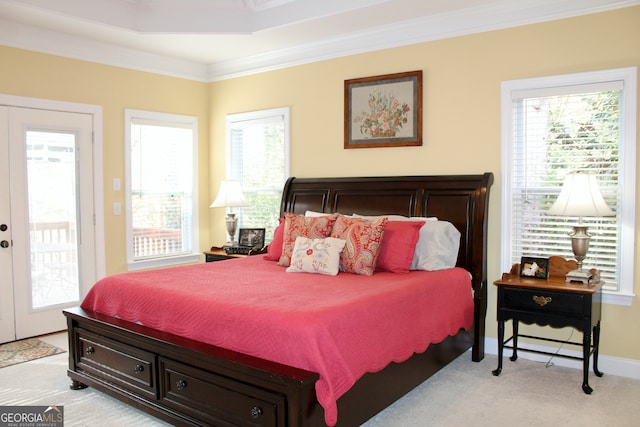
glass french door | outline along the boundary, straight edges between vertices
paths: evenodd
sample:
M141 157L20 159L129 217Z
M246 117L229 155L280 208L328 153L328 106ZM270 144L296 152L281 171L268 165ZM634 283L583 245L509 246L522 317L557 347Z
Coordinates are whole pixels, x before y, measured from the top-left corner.
M65 319L61 312L63 308L78 305L88 286L95 280L95 246L93 229L92 170L92 116L87 114L14 107L0 107L0 163L2 187L5 191L0 194L0 231L0 257L0 343L66 329Z

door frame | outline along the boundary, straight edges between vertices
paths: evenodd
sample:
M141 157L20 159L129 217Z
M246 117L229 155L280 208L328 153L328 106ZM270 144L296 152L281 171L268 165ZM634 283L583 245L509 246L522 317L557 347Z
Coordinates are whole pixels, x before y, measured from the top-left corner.
M94 214L95 267L96 279L104 278L105 274L105 249L104 226L104 211L103 162L103 139L102 106L43 99L0 94L0 105L11 107L21 107L25 108L88 114L92 116L93 136L93 202ZM81 295L81 299L85 296Z
M7 249L4 248L0 250L0 269L3 275L3 280L8 280L10 286L3 287L0 291L2 296L0 299L0 343L14 340L16 336L15 319L15 307L13 269L13 252L11 248ZM8 108L0 104L0 133L4 129L4 134L0 134L0 153L8 154L9 150L8 113ZM5 216L0 220L3 224L11 226L11 210L9 204L11 200L10 192L10 186L0 186L0 202L4 208ZM10 183L9 156L0 159L0 173L1 177L0 181ZM10 228L4 231L0 231L0 240L11 242L12 229Z

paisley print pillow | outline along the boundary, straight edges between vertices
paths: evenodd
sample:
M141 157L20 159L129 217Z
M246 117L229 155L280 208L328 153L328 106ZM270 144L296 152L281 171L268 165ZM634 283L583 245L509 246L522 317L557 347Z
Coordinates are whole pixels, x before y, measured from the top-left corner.
M345 247L342 252L340 259L340 270L357 274L371 276L374 272L376 263L380 250L385 227L388 220L386 217L376 220L368 220L360 218L348 217L341 215L337 218L330 236L341 239L346 240Z
M338 214L334 214L316 217L306 217L302 215L297 215L289 213L285 213L285 222L283 240L282 253L277 265L288 267L290 264L294 244L297 237L307 237L312 239L329 237Z

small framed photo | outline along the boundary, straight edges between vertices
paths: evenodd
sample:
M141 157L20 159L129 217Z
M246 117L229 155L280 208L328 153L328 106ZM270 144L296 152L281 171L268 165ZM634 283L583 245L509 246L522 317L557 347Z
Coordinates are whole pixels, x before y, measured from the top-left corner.
M239 245L244 246L260 249L264 247L265 237L265 228L240 228L239 233Z
M524 277L540 279L548 279L549 273L549 258L537 257L532 257L525 256L521 257L520 270L520 277Z

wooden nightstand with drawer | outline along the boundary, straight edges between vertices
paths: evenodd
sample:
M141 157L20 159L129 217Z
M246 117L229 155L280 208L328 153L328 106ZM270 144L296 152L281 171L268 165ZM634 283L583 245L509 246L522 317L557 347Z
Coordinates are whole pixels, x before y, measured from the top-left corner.
M497 313L498 327L498 368L492 372L496 376L501 374L504 347L514 349L510 360L515 361L517 357L519 337L582 346L582 358L558 353L552 353L533 349L521 348L519 350L583 360L583 381L582 388L585 393L590 394L592 390L588 383L589 369L589 359L593 354L593 370L598 377L603 375L597 368L601 312L601 293L603 282L597 279L588 284L565 282L565 274L576 267L575 261L567 261L560 257L551 257L549 261L549 279L539 279L520 277L517 264L510 273L504 273L501 279L494 282L498 289ZM573 327L583 333L583 339L581 343L557 340L528 335L518 334L518 322L556 327ZM504 340L504 324L506 320L512 320L513 336Z
M267 247L260 249L256 250L252 250L247 254L241 254L227 253L224 247L220 247L212 246L210 250L202 252L205 256L205 262L213 262L227 260L237 258L244 258L248 256L263 254L267 253Z
M235 254L227 254L223 247L217 247L213 246L210 250L202 252L205 256L205 262L213 262L227 260L237 258L244 258L249 255Z

